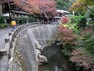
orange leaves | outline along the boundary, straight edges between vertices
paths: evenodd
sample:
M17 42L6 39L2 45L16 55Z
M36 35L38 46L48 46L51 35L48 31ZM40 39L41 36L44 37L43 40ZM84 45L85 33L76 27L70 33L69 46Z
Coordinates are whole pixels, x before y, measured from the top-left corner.
M43 0L40 0L41 4L40 2L40 8L42 12L42 13L49 12L53 14L55 11L56 13L55 2L56 1L45 0L41 1Z
M38 0L37 1L35 0L13 0L14 4L15 4L21 8L22 9L30 13L34 13L33 12L35 13L38 12L38 8L37 10L38 4Z
M86 69L90 71L94 71L94 54L91 52L93 52L93 48L92 47L94 43L93 42L93 37L92 39L93 35L93 32L92 34L93 30L90 28L88 28L84 30L80 33L80 36L78 40L76 41L77 45L76 43L76 47L71 53L70 59L72 62L76 62L75 63L80 65L81 66L82 66ZM79 40L80 40L80 41L79 42ZM89 48L90 48L90 49L89 50Z
M58 39L64 42L64 43L68 43L71 44L69 43L73 44L71 43L75 44L74 43L75 38L77 38L77 36L73 34L73 31L71 29L67 28L62 25L58 26L58 33L59 31Z
M32 7L28 9L32 9L32 12L37 13L39 13L40 12L39 7L39 0L34 0L30 1L32 0L27 0L29 5L29 7Z
M80 35L82 35L82 36L86 34L92 33L93 29L91 28L86 27L88 28L86 29L81 31Z
M77 4L75 3L73 3L71 7L68 9L72 11L73 9L74 11L76 6L77 8Z
M77 11L81 10L79 11L84 10L86 9L86 6L90 5L94 5L94 0L77 0L76 2L72 4L72 5L69 9L73 11L73 10Z
M53 0L13 0L13 1L16 5L20 7L24 10L30 13L42 13L51 12L55 11L56 7L55 9L55 1Z
M75 3L74 2L70 8L70 10L78 11L80 8L80 10L83 9L84 4L81 0L77 0Z
M67 33L72 34L73 33L71 29L67 28L62 25L58 26L58 31L64 33L65 34L69 34Z
M79 64L87 69L91 69L91 71L94 71L94 64L93 66L94 62L94 56L89 54L90 53L86 52L84 48L82 49L81 48L73 50L73 52L71 54L70 60L73 62L79 63Z
M63 16L60 20L62 24L66 24L69 20L69 18L68 18L64 16L64 18Z

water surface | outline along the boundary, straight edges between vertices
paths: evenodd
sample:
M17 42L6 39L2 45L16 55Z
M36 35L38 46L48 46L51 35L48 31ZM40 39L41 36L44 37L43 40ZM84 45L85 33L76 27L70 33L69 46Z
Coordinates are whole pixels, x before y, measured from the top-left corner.
M43 55L47 57L48 61L48 64L43 64L39 66L39 71L77 71L72 63L71 64L68 60L63 54L61 50L61 47L56 45L56 43L53 43L52 45L44 48L42 52Z

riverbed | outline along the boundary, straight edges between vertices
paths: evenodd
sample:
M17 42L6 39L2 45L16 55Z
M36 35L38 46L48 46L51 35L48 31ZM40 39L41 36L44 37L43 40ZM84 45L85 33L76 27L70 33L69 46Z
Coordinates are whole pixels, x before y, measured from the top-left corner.
M56 41L55 43L51 44L51 46L49 46L45 47L42 51L42 55L46 56L48 60L48 63L45 63L39 66L39 71L77 71L74 65L70 62L66 56L64 56L64 55L61 50L62 50L62 49L61 45L57 45Z

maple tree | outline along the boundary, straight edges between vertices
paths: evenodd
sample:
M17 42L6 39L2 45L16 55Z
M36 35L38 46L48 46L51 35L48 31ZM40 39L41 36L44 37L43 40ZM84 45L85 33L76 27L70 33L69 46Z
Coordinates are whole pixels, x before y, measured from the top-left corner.
M87 71L94 71L94 33L92 27L91 29L88 27L84 30L79 33L79 35L75 34L74 33L72 30L67 28L62 25L61 24L58 28L58 31L59 33L57 37L60 38L58 39L64 43L62 43L63 45L63 50L62 51L64 54L65 55L70 57L70 61L76 64L76 66L78 70L79 71L81 71L85 69Z
M70 29L61 24L61 25L58 26L58 30L59 34L58 35L58 39L64 42L64 43L73 44L74 44L74 40L79 36L74 35L73 30Z
M73 50L73 52L71 54L70 60L73 62L75 62L79 64L79 66L82 66L86 69L92 71L94 71L94 56L89 54L84 48L80 48Z
M56 4L54 0L13 0L14 4L18 6L20 8L32 14L33 13L40 14L44 13L45 14L49 12L50 13L53 15L57 14L56 13L56 11L55 4Z
M69 20L69 18L65 16L61 18L60 21L62 24L66 24Z
M55 0L57 4L56 5L57 8L60 9L68 10L68 9L75 0Z
M94 37L93 29L89 28L88 28L84 30L80 33L80 36L78 40L76 42L76 46L74 46L74 49L71 53L70 59L71 61L77 63L75 64L79 64L79 66L82 66L86 69L90 71L94 71L94 49L93 51L94 48L93 43L94 45L93 41L94 41L93 35ZM87 32L88 32L88 33L87 34Z
M79 11L83 10L88 9L92 11L93 12L88 6L90 6L94 5L94 0L76 0L78 1L74 2L70 8L70 10L78 11L81 10Z

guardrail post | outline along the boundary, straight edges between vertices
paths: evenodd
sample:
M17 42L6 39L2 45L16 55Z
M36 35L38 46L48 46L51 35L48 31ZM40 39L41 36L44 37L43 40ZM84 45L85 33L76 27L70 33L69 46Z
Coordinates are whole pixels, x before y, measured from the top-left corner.
M13 34L11 32L7 34L9 34L9 36Z

